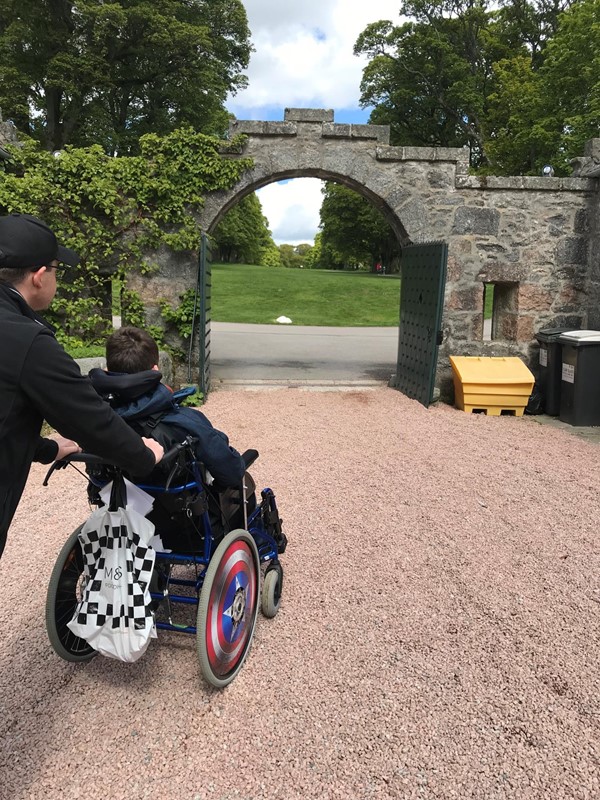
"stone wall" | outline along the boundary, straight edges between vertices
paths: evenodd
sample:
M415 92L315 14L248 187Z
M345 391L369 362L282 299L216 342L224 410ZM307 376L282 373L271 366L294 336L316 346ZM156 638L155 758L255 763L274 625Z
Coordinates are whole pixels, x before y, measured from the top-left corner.
M474 177L468 175L468 153L462 149L390 147L387 126L335 124L331 110L309 109L287 109L283 122L232 121L229 133L246 133L247 141L238 157L251 157L255 164L232 190L208 195L201 219L202 228L210 233L227 211L245 195L274 181L299 177L313 177L340 182L368 198L383 213L403 244L445 239L449 245L449 265L444 314L444 342L440 350L438 383L444 396L451 391L449 355L522 355L535 370L537 349L534 335L541 327L600 325L600 266L598 178L594 172L600 141L595 139L578 164L579 177ZM142 293L151 307L162 289L176 296L191 285L195 262L163 255L161 275L144 282ZM495 340L483 341L483 284L496 283L498 299L494 323Z

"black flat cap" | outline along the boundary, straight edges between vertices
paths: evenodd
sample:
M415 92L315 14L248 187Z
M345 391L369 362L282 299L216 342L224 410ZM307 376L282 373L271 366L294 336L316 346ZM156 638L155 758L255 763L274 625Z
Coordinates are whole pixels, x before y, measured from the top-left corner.
M44 222L33 216L25 214L13 214L6 216L0 217L0 268L34 268L49 265L54 259L73 267L77 266L80 260L78 254L71 250L58 244L55 234Z

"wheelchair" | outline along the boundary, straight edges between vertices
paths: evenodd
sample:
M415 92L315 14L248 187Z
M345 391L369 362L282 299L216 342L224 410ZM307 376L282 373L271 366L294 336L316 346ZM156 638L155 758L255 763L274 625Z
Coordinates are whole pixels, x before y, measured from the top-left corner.
M210 686L222 688L234 680L246 660L254 633L259 607L266 618L274 618L280 607L283 583L283 570L279 558L287 544L273 491L268 488L263 489L258 503L254 494L254 483L247 471L241 489L220 491L208 484L205 470L195 457L193 438L189 437L165 454L159 466L174 462L166 481L134 484L154 498L153 509L147 516L154 524L161 548L156 550L154 573L149 587L156 628L195 636L201 674ZM85 586L84 557L78 537L82 525L72 533L61 550L50 577L46 605L46 628L51 645L59 656L70 662L85 662L97 655L96 650L67 627L81 600ZM54 469L72 465L88 480L88 498L93 505L103 505L99 490L122 472L117 466L99 457L80 452L52 465L44 481L46 486ZM192 607L196 624L173 622L174 609ZM256 460L259 452L250 449L242 455L247 469ZM75 467L77 463L85 464L86 474Z

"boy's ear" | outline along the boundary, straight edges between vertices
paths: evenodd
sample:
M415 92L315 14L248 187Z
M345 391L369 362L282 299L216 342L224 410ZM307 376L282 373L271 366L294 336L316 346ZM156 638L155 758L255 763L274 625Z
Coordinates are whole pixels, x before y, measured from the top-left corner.
M152 366L152 370L157 371L159 371L159 366L155 364L155 365Z

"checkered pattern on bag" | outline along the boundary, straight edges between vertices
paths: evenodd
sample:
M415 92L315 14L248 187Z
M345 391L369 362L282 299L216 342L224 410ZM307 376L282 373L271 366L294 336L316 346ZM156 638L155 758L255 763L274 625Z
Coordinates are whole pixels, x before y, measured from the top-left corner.
M145 593L153 571L155 558L155 551L142 542L137 532L129 530L125 525L110 527L106 525L102 534L93 530L80 535L84 559L85 590L75 618L79 624L101 627L108 623L113 629L133 627L137 631L154 625L154 617L150 601L145 603ZM110 584L114 580L119 581L124 577L127 582L128 603L115 608L102 595L103 582ZM106 559L102 552L123 549L118 562L125 565L125 569L118 567L107 572Z

